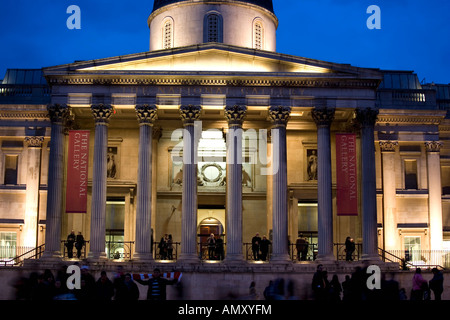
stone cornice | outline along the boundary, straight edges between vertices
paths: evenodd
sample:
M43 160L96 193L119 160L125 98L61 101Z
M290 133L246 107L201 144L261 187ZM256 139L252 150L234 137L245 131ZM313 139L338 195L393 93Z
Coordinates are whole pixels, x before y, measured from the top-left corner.
M235 87L240 86L244 87L251 86L294 87L323 88L363 88L376 90L380 81L372 79L348 79L345 77L338 77L334 76L322 77L320 75L310 74L295 75L290 74L250 73L247 74L207 73L202 74L197 72L194 74L181 74L177 73L162 75L149 74L145 76L144 75L116 74L106 75L88 74L66 75L51 77L48 80L50 85L154 85L191 86L195 85L228 86Z

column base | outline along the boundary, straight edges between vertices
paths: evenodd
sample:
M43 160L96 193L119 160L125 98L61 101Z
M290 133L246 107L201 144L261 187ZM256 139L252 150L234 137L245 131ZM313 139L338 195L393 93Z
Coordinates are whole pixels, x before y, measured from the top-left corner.
M89 252L87 258L87 260L94 261L100 261L107 260L107 257L105 252Z
M270 259L270 263L276 264L285 263L291 263L292 261L289 255L290 254L285 253L282 253L278 254L272 254L271 258Z
M245 262L244 258L242 253L240 254L227 254L224 260L225 263L230 264L236 264L234 263L240 264Z
M146 262L144 263L153 262L154 260L152 254L153 253L141 253L135 252L133 256L133 261L138 262Z
M378 254L362 254L361 259L361 261L368 262L381 262L381 260Z
M331 253L327 254L318 254L315 260L315 261L322 262L327 262L336 261L336 260L335 256Z
M176 260L185 263L199 263L200 261L200 260L197 254L191 253L181 253L178 259Z
M42 260L54 262L58 262L63 260L60 252L58 251L44 251L44 252L41 257L40 260Z

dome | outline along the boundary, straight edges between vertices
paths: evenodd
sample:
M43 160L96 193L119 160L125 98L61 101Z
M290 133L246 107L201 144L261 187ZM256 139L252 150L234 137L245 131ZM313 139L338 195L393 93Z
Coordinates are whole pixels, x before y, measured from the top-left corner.
M208 43L219 43L261 50L276 51L276 31L278 24L278 20L273 10L273 0L154 0L154 8L147 21L150 31L150 51Z
M239 1L233 0L223 0L221 1L236 2L242 2L257 5L273 13L274 13L272 0L237 0ZM153 11L170 4L174 4L174 3L191 1L193 0L154 0L154 2Z

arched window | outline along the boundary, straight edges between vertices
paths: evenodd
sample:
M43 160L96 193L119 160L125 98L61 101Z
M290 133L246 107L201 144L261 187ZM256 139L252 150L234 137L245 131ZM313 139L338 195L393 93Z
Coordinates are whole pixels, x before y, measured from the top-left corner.
M258 20L255 20L253 28L253 45L254 49L261 50L264 48L264 43L263 45L264 37L264 30L263 25L261 20L257 19Z
M171 18L168 18L164 20L163 25L162 35L163 43L163 48L165 49L169 49L173 47L173 22Z
M205 16L204 25L204 42L223 42L222 20L222 16L217 12L212 12L214 13L210 13Z

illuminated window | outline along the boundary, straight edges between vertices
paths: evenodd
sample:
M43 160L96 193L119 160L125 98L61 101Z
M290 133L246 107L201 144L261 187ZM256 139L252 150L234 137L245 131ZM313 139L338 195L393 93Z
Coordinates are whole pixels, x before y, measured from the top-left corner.
M0 259L10 259L15 257L16 255L16 248L17 236L15 232L0 232Z
M173 21L170 19L166 19L163 25L163 48L165 49L169 49L173 47Z
M405 159L404 162L404 177L405 189L418 189L417 167L417 160L413 159Z
M257 20L254 24L254 48L259 50L263 49L263 26L261 21Z
M219 43L223 42L222 25L222 18L220 14L218 13L210 13L205 16L204 27L204 42L219 42Z
M16 185L17 183L17 179L18 173L17 175L18 159L18 155L6 155L5 158L5 167L4 184L9 184Z

